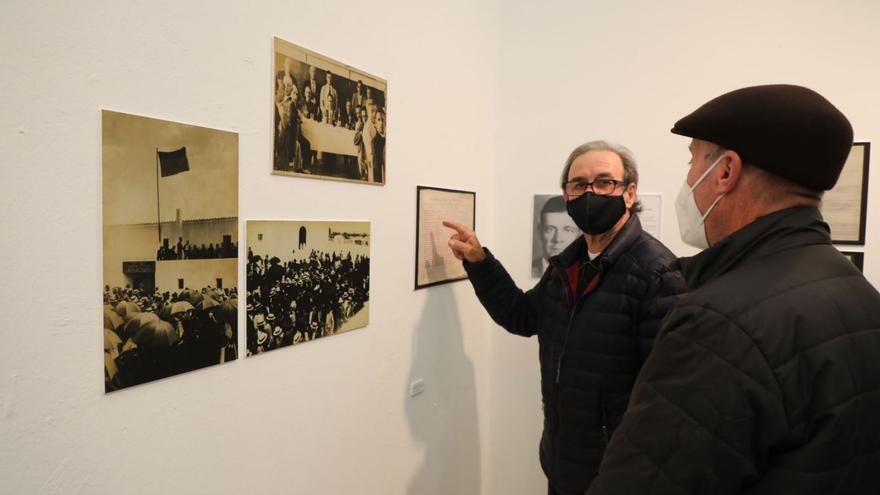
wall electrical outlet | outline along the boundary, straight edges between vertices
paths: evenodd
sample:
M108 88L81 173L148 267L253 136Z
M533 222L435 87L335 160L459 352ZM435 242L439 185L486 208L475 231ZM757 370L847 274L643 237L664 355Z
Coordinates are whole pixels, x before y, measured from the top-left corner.
M411 382L409 388L410 397L414 397L424 392L424 379L420 378Z

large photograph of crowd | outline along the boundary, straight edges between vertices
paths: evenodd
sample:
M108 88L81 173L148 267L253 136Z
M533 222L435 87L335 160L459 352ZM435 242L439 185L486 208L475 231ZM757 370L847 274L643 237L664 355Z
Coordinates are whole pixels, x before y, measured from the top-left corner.
M385 153L386 129L386 81L275 37L274 71L273 126L273 173L384 185L386 176Z
M370 249L370 222L299 221L247 221L247 356L254 355L282 347L299 344L366 326L369 322Z
M237 359L238 137L235 133L105 110L102 115L103 261L103 309L104 383L106 392Z

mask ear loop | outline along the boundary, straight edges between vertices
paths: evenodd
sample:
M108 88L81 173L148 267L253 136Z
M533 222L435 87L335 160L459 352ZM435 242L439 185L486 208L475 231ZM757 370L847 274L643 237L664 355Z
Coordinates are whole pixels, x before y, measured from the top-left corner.
M705 219L716 205L724 196L722 192L715 200L707 210L705 214L702 215L699 225L703 225Z
M723 154L716 159L698 179L695 183L693 187L691 187L691 194L693 197L693 192L696 188L704 179L717 165L724 156ZM698 225L703 225L705 219L720 200L725 195L722 193L717 197L706 211L701 217Z
M714 168L720 161L724 156L723 154L717 158L697 180L694 185L690 188L692 193L696 188L704 179Z

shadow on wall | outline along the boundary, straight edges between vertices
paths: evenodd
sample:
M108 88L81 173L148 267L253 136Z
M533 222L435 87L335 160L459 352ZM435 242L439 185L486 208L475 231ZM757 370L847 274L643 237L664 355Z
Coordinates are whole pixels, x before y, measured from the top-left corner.
M421 466L409 484L407 494L412 495L450 494L479 495L481 488L480 446L474 371L472 363L464 351L461 323L458 308L449 285L430 288L420 320L414 329L413 348L413 359L407 385L418 379L424 379L424 392L411 398L409 387L404 393L405 407L411 431L415 439L424 445L425 455Z

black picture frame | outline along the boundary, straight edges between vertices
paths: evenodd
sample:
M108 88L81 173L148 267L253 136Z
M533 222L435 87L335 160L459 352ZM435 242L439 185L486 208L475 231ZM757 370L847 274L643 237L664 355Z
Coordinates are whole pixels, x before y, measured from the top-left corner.
M864 245L866 235L869 168L870 160L870 142L854 142L853 151L848 158L837 184L830 190L825 192L821 209L823 216L831 229L832 243L843 245ZM861 170L855 170L851 167L860 167ZM852 218L855 214L859 218Z
M845 256L858 268L860 272L863 272L864 262L864 252L848 251L840 251Z
M416 230L414 290L426 288L467 279L462 263L454 257L446 241L454 232L450 229L442 226L441 220L459 221L473 230L475 227L476 191L470 191L419 185L416 192ZM443 212L434 210L432 205L427 204L427 195L438 196L447 196L453 206L457 200L464 208L469 204L469 211L453 211ZM422 250L429 248L422 241L423 236L431 235L431 259L434 266L422 266L421 261L428 261L428 256Z

